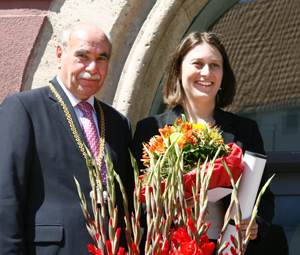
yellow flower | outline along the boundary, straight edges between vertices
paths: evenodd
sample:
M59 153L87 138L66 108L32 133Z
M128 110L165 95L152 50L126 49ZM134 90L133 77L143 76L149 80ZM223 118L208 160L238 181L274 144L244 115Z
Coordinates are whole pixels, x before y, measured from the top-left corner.
M196 124L194 123L192 127L193 129L197 129L204 130L205 128L205 124L199 124L201 123Z
M170 139L171 143L173 143L177 138L177 144L180 140L182 135L182 133L175 132L171 134Z

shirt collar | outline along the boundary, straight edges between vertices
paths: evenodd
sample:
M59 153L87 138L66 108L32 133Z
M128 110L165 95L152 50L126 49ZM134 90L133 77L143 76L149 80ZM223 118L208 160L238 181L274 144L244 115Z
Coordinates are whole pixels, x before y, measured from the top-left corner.
M57 80L59 84L66 94L71 103L73 107L76 107L82 100L79 99L72 94L65 86L58 75L57 78ZM84 101L90 103L92 107L94 112L95 112L94 105L94 95L93 95L86 100Z

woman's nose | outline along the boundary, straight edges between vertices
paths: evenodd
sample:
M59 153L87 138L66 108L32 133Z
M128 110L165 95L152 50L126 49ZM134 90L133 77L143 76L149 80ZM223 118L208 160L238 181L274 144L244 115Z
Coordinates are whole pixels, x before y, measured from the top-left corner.
M210 68L208 64L205 64L202 69L201 68L200 74L206 76L210 74Z

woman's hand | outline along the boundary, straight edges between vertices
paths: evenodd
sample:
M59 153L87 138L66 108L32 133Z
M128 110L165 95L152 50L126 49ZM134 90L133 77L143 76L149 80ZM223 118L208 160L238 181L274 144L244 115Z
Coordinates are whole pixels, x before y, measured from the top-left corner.
M251 228L250 233L250 240L253 240L257 238L258 230L258 225L256 221L255 220ZM247 228L250 222L250 219L246 219L241 221L241 229L242 237L245 238Z
M250 240L253 240L257 238L258 230L258 225L256 221L255 220L251 228L250 233ZM245 238L247 228L250 222L250 217L249 219L245 219L241 221L241 231L243 239ZM186 201L188 208L193 208L194 206L194 200L192 197L191 199L187 199Z
M191 198L186 200L187 206L189 208L194 208L195 204L194 203L194 198L193 197Z

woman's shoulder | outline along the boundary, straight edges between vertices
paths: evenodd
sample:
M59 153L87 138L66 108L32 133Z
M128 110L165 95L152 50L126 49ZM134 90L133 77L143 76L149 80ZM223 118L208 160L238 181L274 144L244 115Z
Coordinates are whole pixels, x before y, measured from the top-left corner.
M256 121L246 117L230 112L225 111L221 109L218 109L218 115L220 119L229 123L227 124L230 124L246 126L251 125L249 126L257 125Z
M158 115L147 117L137 122L136 131L143 130L143 132L146 132L150 130L153 132L157 133L158 132L158 128L162 128L166 123L164 123L165 115L166 117L167 113L163 113Z
M183 113L182 107L179 105L175 107L166 112L156 115L145 118L139 121L138 120L137 127L142 126L144 127L145 126L147 127L152 126L150 127L154 126L158 128L162 128L166 125L173 125L176 119L177 118L181 118L181 113Z

